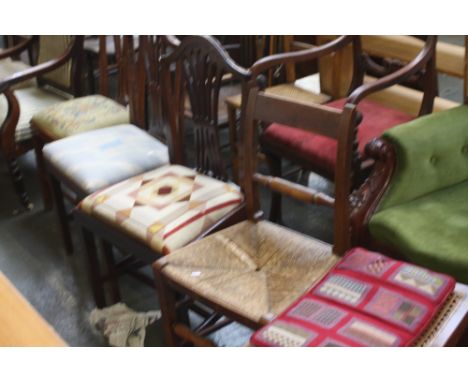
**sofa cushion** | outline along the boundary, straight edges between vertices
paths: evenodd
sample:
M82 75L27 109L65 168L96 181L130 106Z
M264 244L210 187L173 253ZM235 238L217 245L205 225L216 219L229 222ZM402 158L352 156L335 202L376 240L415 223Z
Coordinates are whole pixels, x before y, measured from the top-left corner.
M394 128L384 133L383 138L391 143L396 150L397 160L397 167L390 184L379 206L379 210L404 203L437 190L456 184L468 179L468 104L451 109L425 116Z
M331 138L319 135L296 128L274 123L267 128L261 138L262 144L273 149L274 151L287 152L290 159L299 161L306 164L312 169L316 169L322 173L333 175L336 164L337 146L337 141ZM369 100L364 100L358 104L358 109L364 117L358 128L359 151L363 154L365 146L371 139L378 137L386 130L394 126L411 120L413 117L403 112L377 103ZM341 99L325 104L341 110L344 106L346 99Z
M43 152L45 160L49 163L59 172L68 178L84 194L88 194L123 180L169 163L167 146L139 128L132 125L119 125L111 127L90 131L52 142L44 146Z
M99 95L91 95L70 100L50 107L39 112L34 115L31 121L34 128L38 130L40 134L52 140L56 140L95 129L129 123L129 113L127 108L109 98Z
M450 274L462 283L468 283L468 193L468 180L456 185L436 191L408 202L395 206L387 208L375 214L370 220L369 229L372 237L379 242L396 249L408 259L415 263L437 271Z
M166 254L185 245L195 239L234 209L243 201L243 196L238 187L198 173L194 170L178 165L167 165L158 169L144 173L92 194L84 199L79 205L82 211L93 216L142 241L151 248L161 253Z

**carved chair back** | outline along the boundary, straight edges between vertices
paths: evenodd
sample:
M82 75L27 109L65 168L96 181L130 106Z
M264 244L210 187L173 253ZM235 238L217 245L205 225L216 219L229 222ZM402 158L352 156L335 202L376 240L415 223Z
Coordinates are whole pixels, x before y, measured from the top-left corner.
M256 219L259 215L259 199L258 184L265 186L275 192L290 196L301 201L322 205L334 208L334 252L342 255L350 246L349 218L350 214L349 198L352 184L351 173L351 167L353 152L353 138L356 128L356 107L350 104L346 105L343 110L334 109L326 106L287 100L281 97L261 91L258 86L249 91L243 130L244 134L243 186L246 198L248 219ZM338 147L337 154L337 164L335 179L335 194L334 198L312 189L277 177L267 176L257 172L256 129L258 121L283 124L308 131L337 140Z
M195 154L196 152L195 164L197 171L223 180L227 178L226 168L221 152L218 131L218 107L222 82L226 75L241 83L243 96L246 95L247 82L250 77L249 71L236 64L216 39L209 36L190 36L185 38L176 49L161 60L163 81L163 101L169 129L168 138L171 161L177 163L185 163L184 128L188 123L184 125L184 100L187 95L191 108L192 115L191 124L194 134Z

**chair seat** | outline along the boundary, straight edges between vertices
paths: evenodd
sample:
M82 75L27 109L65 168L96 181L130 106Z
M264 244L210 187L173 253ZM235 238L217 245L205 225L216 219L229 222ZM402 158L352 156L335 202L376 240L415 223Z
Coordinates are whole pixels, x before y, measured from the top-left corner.
M244 221L191 244L163 258L163 274L172 281L214 303L230 311L248 318L254 323L258 323L263 318L269 318L280 313L318 281L340 258L333 254L331 246L312 238L275 224L265 221L258 222Z
M198 173L194 170L178 165L167 165L134 177L92 194L84 199L80 204L80 209L84 212L97 218L142 241L151 248L161 253L166 254L185 245L196 238L243 202L243 196L238 187L209 177Z
M89 194L98 190L147 171L169 163L169 159L167 146L134 125L126 124L91 131L65 138L45 145L43 151L45 161L72 183L80 194Z
M91 95L70 100L50 107L42 110L34 115L31 121L33 128L37 130L41 135L46 137L51 140L56 140L87 131L112 126L129 123L129 113L127 108L109 98L99 95Z
M288 159L299 162L303 166L332 177L336 166L337 144L336 140L323 136L319 136L313 133L279 124L273 123L264 132L261 137L261 142L263 146L275 152L278 152L288 157ZM386 130L394 126L408 121L413 119L413 117L396 109L390 108L375 102L368 100L364 100L359 103L358 109L361 113L363 117L358 129L359 152L364 155L365 145L374 138L378 137ZM341 110L344 106L346 99L341 99L325 104Z
M454 186L448 187L425 195L408 202L384 209L376 213L370 220L369 229L372 236L375 240L393 248L415 263L436 271L450 274L460 282L468 283L468 237L467 233L468 221L468 180Z
M16 130L16 141L19 142L32 138L32 131L30 127L30 121L33 115L42 110L50 107L56 104L62 103L67 100L62 96L44 89L35 87L26 88L15 90L14 93L20 105L20 115ZM4 95L0 95L0 121L3 122L7 115L8 109L8 105Z
M13 60L10 58L6 58L0 61L0 81L1 81L15 73L23 71L31 67L31 66L19 60ZM13 86L12 89L19 89L27 87L34 87L37 85L35 77L24 81L20 83Z

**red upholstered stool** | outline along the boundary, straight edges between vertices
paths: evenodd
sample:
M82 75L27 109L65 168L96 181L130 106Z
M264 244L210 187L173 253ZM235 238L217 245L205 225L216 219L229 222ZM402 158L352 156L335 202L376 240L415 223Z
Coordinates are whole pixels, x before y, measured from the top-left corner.
M297 163L303 168L317 173L328 178L333 179L336 162L336 156L337 144L336 140L305 131L274 123L265 130L261 137L261 144L265 149ZM402 123L412 120L414 117L396 109L388 107L373 101L365 99L359 102L358 109L363 117L358 129L359 151L364 159L364 149L366 144L374 138L378 137L386 130ZM328 106L339 109L344 107L346 99L339 99L326 104Z

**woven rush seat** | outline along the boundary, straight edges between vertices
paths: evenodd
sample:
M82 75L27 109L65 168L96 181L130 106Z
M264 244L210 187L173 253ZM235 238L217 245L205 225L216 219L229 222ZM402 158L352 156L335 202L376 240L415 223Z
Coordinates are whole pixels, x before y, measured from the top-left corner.
M267 318L280 313L296 299L313 286L339 259L332 251L331 246L315 239L266 221L255 223L251 221L244 221L191 244L165 257L162 269L162 273L175 283L237 314L244 315L256 324L263 318Z
M53 167L55 171L66 176L70 182L84 194L89 194L123 180L169 163L168 149L164 144L134 125L127 124L94 130L52 142L44 146L43 153L46 162Z
M127 108L108 98L100 95L93 95L69 100L42 110L34 115L31 121L33 128L37 130L41 135L46 137L51 140L56 140L87 131L106 127L129 123L129 113Z
M324 173L333 174L336 166L336 155L337 145L336 140L323 136L319 136L313 133L303 130L295 129L291 127L275 123L269 126L261 136L261 142L265 147L288 154L290 160L295 160L301 163L305 163L312 168L318 168ZM363 117L362 121L358 127L358 133L359 151L363 156L365 146L369 141L380 136L385 131L390 128L414 119L412 116L400 111L369 100L365 99L359 103L358 108ZM347 99L341 99L325 104L328 106L339 109L343 108Z
M244 197L236 185L226 183L201 174L192 169L177 165L167 165L134 177L92 194L85 198L80 204L79 208L85 213L93 216L140 240L154 250L160 253L166 254L185 245L196 238L235 208L240 205Z
M62 103L67 99L55 93L42 88L31 87L19 89L14 91L14 94L20 105L20 116L16 127L15 138L17 143L32 138L33 133L30 127L30 120L35 114L56 104ZM0 123L4 121L8 112L8 105L4 95L0 95Z

